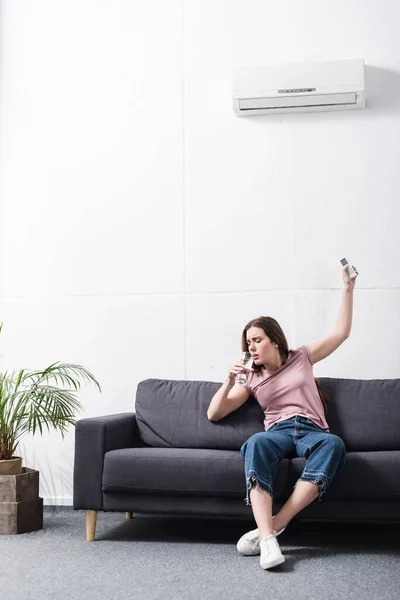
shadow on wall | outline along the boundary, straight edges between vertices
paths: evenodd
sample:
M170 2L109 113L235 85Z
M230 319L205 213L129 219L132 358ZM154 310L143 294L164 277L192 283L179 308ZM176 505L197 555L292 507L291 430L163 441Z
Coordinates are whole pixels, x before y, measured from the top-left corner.
M32 468L39 471L39 496L44 498L46 504L50 499L52 505L59 505L72 504L73 488L73 475L74 457L69 454L68 449L61 452L58 458L57 473L54 476L54 465L49 458L48 454L44 455L36 451L34 444L25 446L23 442L19 442L20 454L23 458L23 462L22 466Z
M370 109L374 111L381 111L386 113L391 112L400 112L400 73L396 71L373 66L365 65L365 79L366 101L366 109Z

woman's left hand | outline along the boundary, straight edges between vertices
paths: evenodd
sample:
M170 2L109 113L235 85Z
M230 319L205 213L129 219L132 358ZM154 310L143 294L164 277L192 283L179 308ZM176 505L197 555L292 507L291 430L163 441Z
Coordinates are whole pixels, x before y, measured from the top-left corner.
M342 275L345 286L351 289L354 289L356 280L359 274L359 273L357 269L354 265L351 265L357 274L353 279L350 279L347 270L347 266L343 267L343 270Z

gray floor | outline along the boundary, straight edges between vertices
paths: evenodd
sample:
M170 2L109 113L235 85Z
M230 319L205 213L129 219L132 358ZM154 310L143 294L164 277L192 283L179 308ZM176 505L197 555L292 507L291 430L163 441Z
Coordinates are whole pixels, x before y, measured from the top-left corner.
M67 508L45 507L44 530L15 536L0 535L0 593L2 600L107 599L207 599L230 600L256 598L321 600L325 598L339 599L400 600L400 527L358 526L300 523L292 523L278 539L287 561L272 572L260 569L258 557L242 557L236 553L235 543L242 533L253 527L252 523L222 520L198 520L169 518L137 517L129 522L122 513L99 513L96 540L93 544L85 541L85 513Z

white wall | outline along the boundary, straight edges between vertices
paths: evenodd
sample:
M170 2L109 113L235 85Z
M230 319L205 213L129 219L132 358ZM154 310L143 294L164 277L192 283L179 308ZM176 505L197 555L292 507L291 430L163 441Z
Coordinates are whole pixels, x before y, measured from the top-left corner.
M350 339L333 355L314 367L315 376L362 378L399 378L399 268L398 226L399 218L400 42L398 32L400 5L394 0L281 1L197 0L96 0L3 0L1 4L0 139L0 307L4 328L0 340L3 367L42 367L57 360L80 363L90 368L102 384L103 394L85 386L80 397L86 408L80 417L133 410L136 384L147 377L222 380L240 351L240 333L247 320L264 313L280 321L291 347L314 341L333 329L338 314L342 290L340 257L347 255L360 271L355 290L353 327ZM364 57L366 65L367 109L363 111L293 114L237 119L231 107L230 78L232 67L304 60L334 60ZM41 494L48 504L72 503L73 428L63 441L57 432L24 439L20 447L26 464L41 470Z

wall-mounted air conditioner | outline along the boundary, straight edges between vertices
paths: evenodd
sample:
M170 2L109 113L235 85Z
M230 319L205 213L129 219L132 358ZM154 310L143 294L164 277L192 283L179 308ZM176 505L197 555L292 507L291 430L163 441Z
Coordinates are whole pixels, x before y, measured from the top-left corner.
M242 68L235 71L233 78L233 103L234 111L237 116L248 116L290 112L298 112L361 109L365 107L364 64L363 58L354 60L331 61L316 63L296 63L259 67Z

